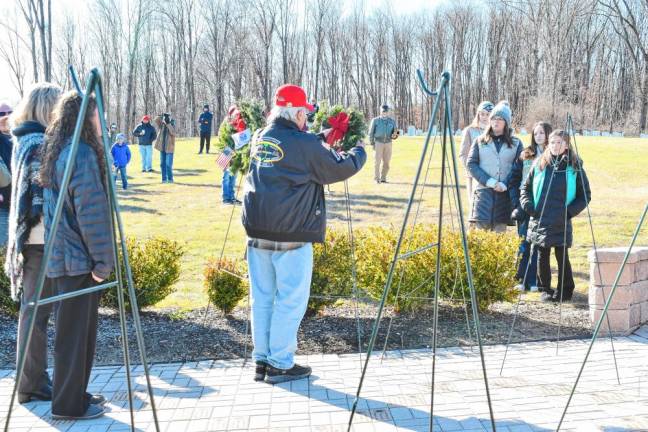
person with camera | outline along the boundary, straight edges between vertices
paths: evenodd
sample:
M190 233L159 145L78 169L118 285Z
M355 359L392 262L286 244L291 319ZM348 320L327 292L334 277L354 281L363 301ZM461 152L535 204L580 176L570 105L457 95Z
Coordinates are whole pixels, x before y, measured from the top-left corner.
M144 115L140 124L133 130L132 135L137 137L138 141L140 154L141 156L142 172L152 172L152 145L157 135L154 127L150 123L150 116Z
M381 108L381 115L372 119L369 129L369 136L370 144L374 147L375 153L374 179L378 184L383 183L387 183L387 176L390 166L390 162L392 155L392 140L397 138L397 126L395 120L389 116L390 109L388 105L384 104Z
M245 179L242 222L247 234L247 255L251 292L253 356L256 362L255 380L274 384L304 378L310 375L312 368L296 364L293 357L297 348L297 333L308 303L313 265L313 242L324 242L326 227L326 211L323 185L342 181L356 175L367 160L363 142L358 142L356 147L342 154L324 146L321 138L317 135L303 131L309 111L314 107L308 103L305 91L299 86L287 84L277 88L267 126L252 140L250 169Z
M204 147L207 154L209 154L212 125L213 114L209 111L209 105L205 104L203 108L203 113L200 115L198 120L200 132L200 148L198 154L202 154Z
M162 183L173 183L173 160L175 145L175 137L176 133L175 128L175 121L168 112L158 116L153 120L157 128L157 136L154 148L160 152L160 163L162 179Z

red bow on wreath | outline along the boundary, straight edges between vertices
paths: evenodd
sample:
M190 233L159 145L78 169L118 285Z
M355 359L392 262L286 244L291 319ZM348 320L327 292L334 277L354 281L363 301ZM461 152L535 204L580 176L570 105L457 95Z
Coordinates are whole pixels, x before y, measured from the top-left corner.
M333 145L344 137L349 128L349 118L348 114L344 112L341 112L336 115L328 118L327 122L330 126L332 130L331 130L326 139L327 144Z
M237 109L233 110L230 110L230 114L232 118L232 120L230 120L230 124L235 128L237 132L241 132L247 129L247 126L245 121L242 116L240 111Z

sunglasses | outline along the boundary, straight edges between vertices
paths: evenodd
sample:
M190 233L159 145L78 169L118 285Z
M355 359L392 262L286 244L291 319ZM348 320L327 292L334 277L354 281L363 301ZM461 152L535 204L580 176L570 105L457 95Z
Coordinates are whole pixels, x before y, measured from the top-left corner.
M12 114L12 111L0 111L0 117L2 117L7 116Z

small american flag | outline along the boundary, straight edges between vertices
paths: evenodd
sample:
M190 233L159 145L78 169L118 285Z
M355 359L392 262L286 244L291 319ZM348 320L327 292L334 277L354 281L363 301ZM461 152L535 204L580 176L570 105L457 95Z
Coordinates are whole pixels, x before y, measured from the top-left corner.
M226 170L232 158L234 157L235 153L230 147L226 146L218 157L216 161L216 163L221 169Z

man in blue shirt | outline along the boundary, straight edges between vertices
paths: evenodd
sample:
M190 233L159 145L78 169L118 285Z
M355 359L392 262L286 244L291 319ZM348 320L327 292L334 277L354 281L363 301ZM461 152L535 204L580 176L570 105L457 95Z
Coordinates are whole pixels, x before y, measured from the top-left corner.
M209 110L209 105L205 104L203 108L203 112L200 116L198 120L200 131L200 148L198 154L203 154L203 148L206 147L206 153L209 153L212 124L213 114Z

